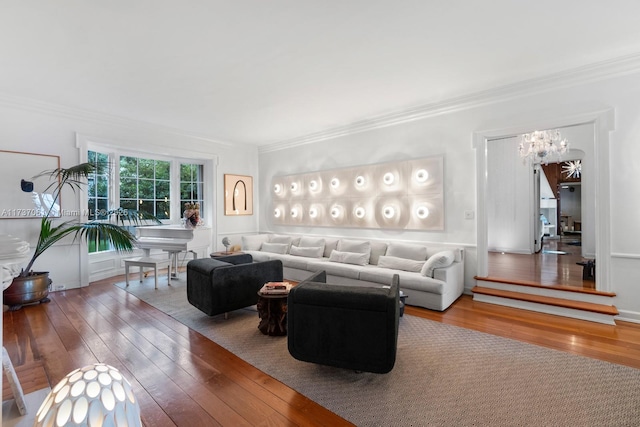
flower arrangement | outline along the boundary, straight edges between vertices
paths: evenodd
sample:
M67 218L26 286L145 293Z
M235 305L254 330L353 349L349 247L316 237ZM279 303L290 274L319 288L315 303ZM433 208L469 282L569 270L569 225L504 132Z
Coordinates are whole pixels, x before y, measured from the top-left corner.
M185 205L185 209L183 215L184 220L185 218L185 226L190 227L194 227L198 225L200 221L200 204L196 202L186 202Z

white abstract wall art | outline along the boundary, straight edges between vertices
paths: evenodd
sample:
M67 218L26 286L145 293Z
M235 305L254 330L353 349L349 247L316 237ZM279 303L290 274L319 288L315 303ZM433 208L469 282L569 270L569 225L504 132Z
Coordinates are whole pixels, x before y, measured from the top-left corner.
M282 176L274 177L272 183L272 198L273 206L271 220L275 225L294 225L334 227L351 227L418 230L444 230L443 155L424 158Z

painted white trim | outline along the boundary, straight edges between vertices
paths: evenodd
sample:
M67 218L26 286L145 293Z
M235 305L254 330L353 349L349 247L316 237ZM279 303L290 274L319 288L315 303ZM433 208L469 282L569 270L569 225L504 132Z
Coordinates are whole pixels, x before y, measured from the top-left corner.
M640 312L637 312L625 310L617 310L619 311L619 315L614 318L617 320L629 322L640 324Z
M343 136L396 125L422 119L502 102L529 95L567 88L605 79L613 78L630 74L640 71L640 54L633 54L572 69L537 78L527 80L465 95L448 99L442 102L428 104L383 115L373 117L346 125L258 147L260 153L276 151L336 138ZM550 126L546 128L553 128L559 126Z
M613 258L630 259L640 259L640 254L634 253L611 253L611 257Z
M596 255L598 266L596 270L596 282L598 291L612 292L610 273L610 241L611 237L610 228L610 196L609 133L614 130L614 109L607 109L571 116L567 116L516 126L506 128L480 131L473 134L473 145L476 149L477 175L477 276L487 276L488 270L488 231L486 198L487 190L487 142L492 139L497 139L529 132L534 129L551 129L590 123L594 123L595 187L595 195L597 202L595 217Z

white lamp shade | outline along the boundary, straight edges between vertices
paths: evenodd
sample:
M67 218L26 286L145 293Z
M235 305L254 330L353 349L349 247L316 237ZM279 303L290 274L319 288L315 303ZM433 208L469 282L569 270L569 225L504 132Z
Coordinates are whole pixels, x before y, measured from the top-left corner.
M70 373L57 384L48 395L37 412L34 427L76 425L92 427L97 426L141 426L140 409L129 383L116 368L102 363L96 363L74 371Z

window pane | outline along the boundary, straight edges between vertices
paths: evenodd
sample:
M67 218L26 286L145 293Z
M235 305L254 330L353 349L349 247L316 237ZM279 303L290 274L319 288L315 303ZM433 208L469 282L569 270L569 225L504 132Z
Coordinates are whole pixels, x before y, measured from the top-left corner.
M166 161L156 161L155 170L155 178L158 179L166 180L170 180L170 162Z
M96 179L96 195L100 197L108 197L108 178L105 176L97 176Z
M143 199L155 199L155 183L153 180L141 179L138 182L139 187L138 192L138 198Z
M120 202L120 207L124 208L125 209L137 210L137 199L133 200L129 199L121 199Z
M120 183L120 198L137 198L137 180L134 178L122 178L121 176Z
M133 157L120 156L120 177L138 177L137 168L137 159Z
M192 190L192 184L190 183L181 183L180 186L181 192L181 196L180 196L182 200L186 200L190 201L193 197Z
M97 199L97 212L96 212L98 221L99 220L104 220L108 219L107 211L108 209L108 201L109 200L100 198L101 199Z
M156 194L155 198L159 200L168 200L170 197L170 181L156 181Z
M161 201L157 201L156 204L156 216L160 219L168 219L170 216L170 204L169 202Z
M96 189L95 181L95 177L94 176L90 176L88 177L87 186L87 194L90 196L95 196L97 192Z
M180 167L180 177L181 181L191 181L192 179L193 167L195 165L187 164L181 164Z
M155 161L148 159L138 159L138 168L139 178L143 178L152 179L154 178L154 171Z

